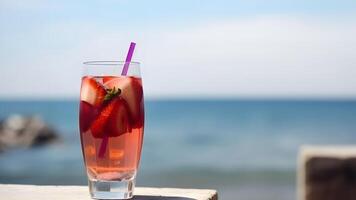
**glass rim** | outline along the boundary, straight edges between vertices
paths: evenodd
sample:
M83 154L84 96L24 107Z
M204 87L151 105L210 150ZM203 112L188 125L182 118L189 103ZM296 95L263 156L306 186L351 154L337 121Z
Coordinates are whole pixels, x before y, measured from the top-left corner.
M86 61L82 63L87 66L99 66L97 65L106 66L112 66L123 65L127 62L125 61ZM139 65L140 65L140 62L132 61L131 60L130 64Z

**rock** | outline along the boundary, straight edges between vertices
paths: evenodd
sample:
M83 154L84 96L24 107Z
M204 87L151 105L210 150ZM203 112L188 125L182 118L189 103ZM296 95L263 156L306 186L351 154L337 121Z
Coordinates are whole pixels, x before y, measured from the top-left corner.
M299 200L354 200L356 196L356 146L341 146L337 147L323 146L310 146L301 148L298 177L299 185L298 187L299 191Z
M32 147L45 145L57 141L59 138L58 133L50 126L43 121L40 117L34 116L29 116L13 115L1 121L0 122L0 152L10 149L21 148L28 148Z

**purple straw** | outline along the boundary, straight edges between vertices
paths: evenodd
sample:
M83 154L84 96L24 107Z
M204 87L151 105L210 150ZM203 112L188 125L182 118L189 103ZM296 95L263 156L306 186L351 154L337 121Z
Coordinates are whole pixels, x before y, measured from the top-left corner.
M99 152L98 154L99 158L102 158L105 154L108 142L109 137L105 134L103 139L100 145Z
M126 58L124 66L121 74L122 76L126 76L128 71L129 66L132 58L136 43L132 42L131 42ZM102 158L105 154L107 148L109 137L110 136L104 135L104 137L100 145L99 152L98 154L99 158Z
M135 47L136 43L132 42L131 42L127 55L123 69L121 75L126 76L127 74L128 70L132 57Z

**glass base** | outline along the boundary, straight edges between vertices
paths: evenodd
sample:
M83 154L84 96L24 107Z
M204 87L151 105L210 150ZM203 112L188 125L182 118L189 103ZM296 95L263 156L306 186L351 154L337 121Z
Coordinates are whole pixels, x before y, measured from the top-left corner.
M132 180L112 181L111 181L89 180L89 188L91 196L94 199L129 199L133 197L133 192L135 185L135 181L134 179Z

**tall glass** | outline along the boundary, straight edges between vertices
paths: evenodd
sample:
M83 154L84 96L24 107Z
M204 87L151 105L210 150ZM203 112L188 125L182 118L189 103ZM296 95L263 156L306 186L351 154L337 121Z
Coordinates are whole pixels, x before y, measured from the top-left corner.
M99 199L128 199L132 197L135 184L136 175L140 159L143 140L144 124L144 102L142 84L140 73L140 64L136 62L129 63L129 69L126 75L121 75L125 62L115 61L93 61L84 63L84 73L82 79L80 95L80 111L79 118L80 136L83 156L88 178L90 194L92 198Z

